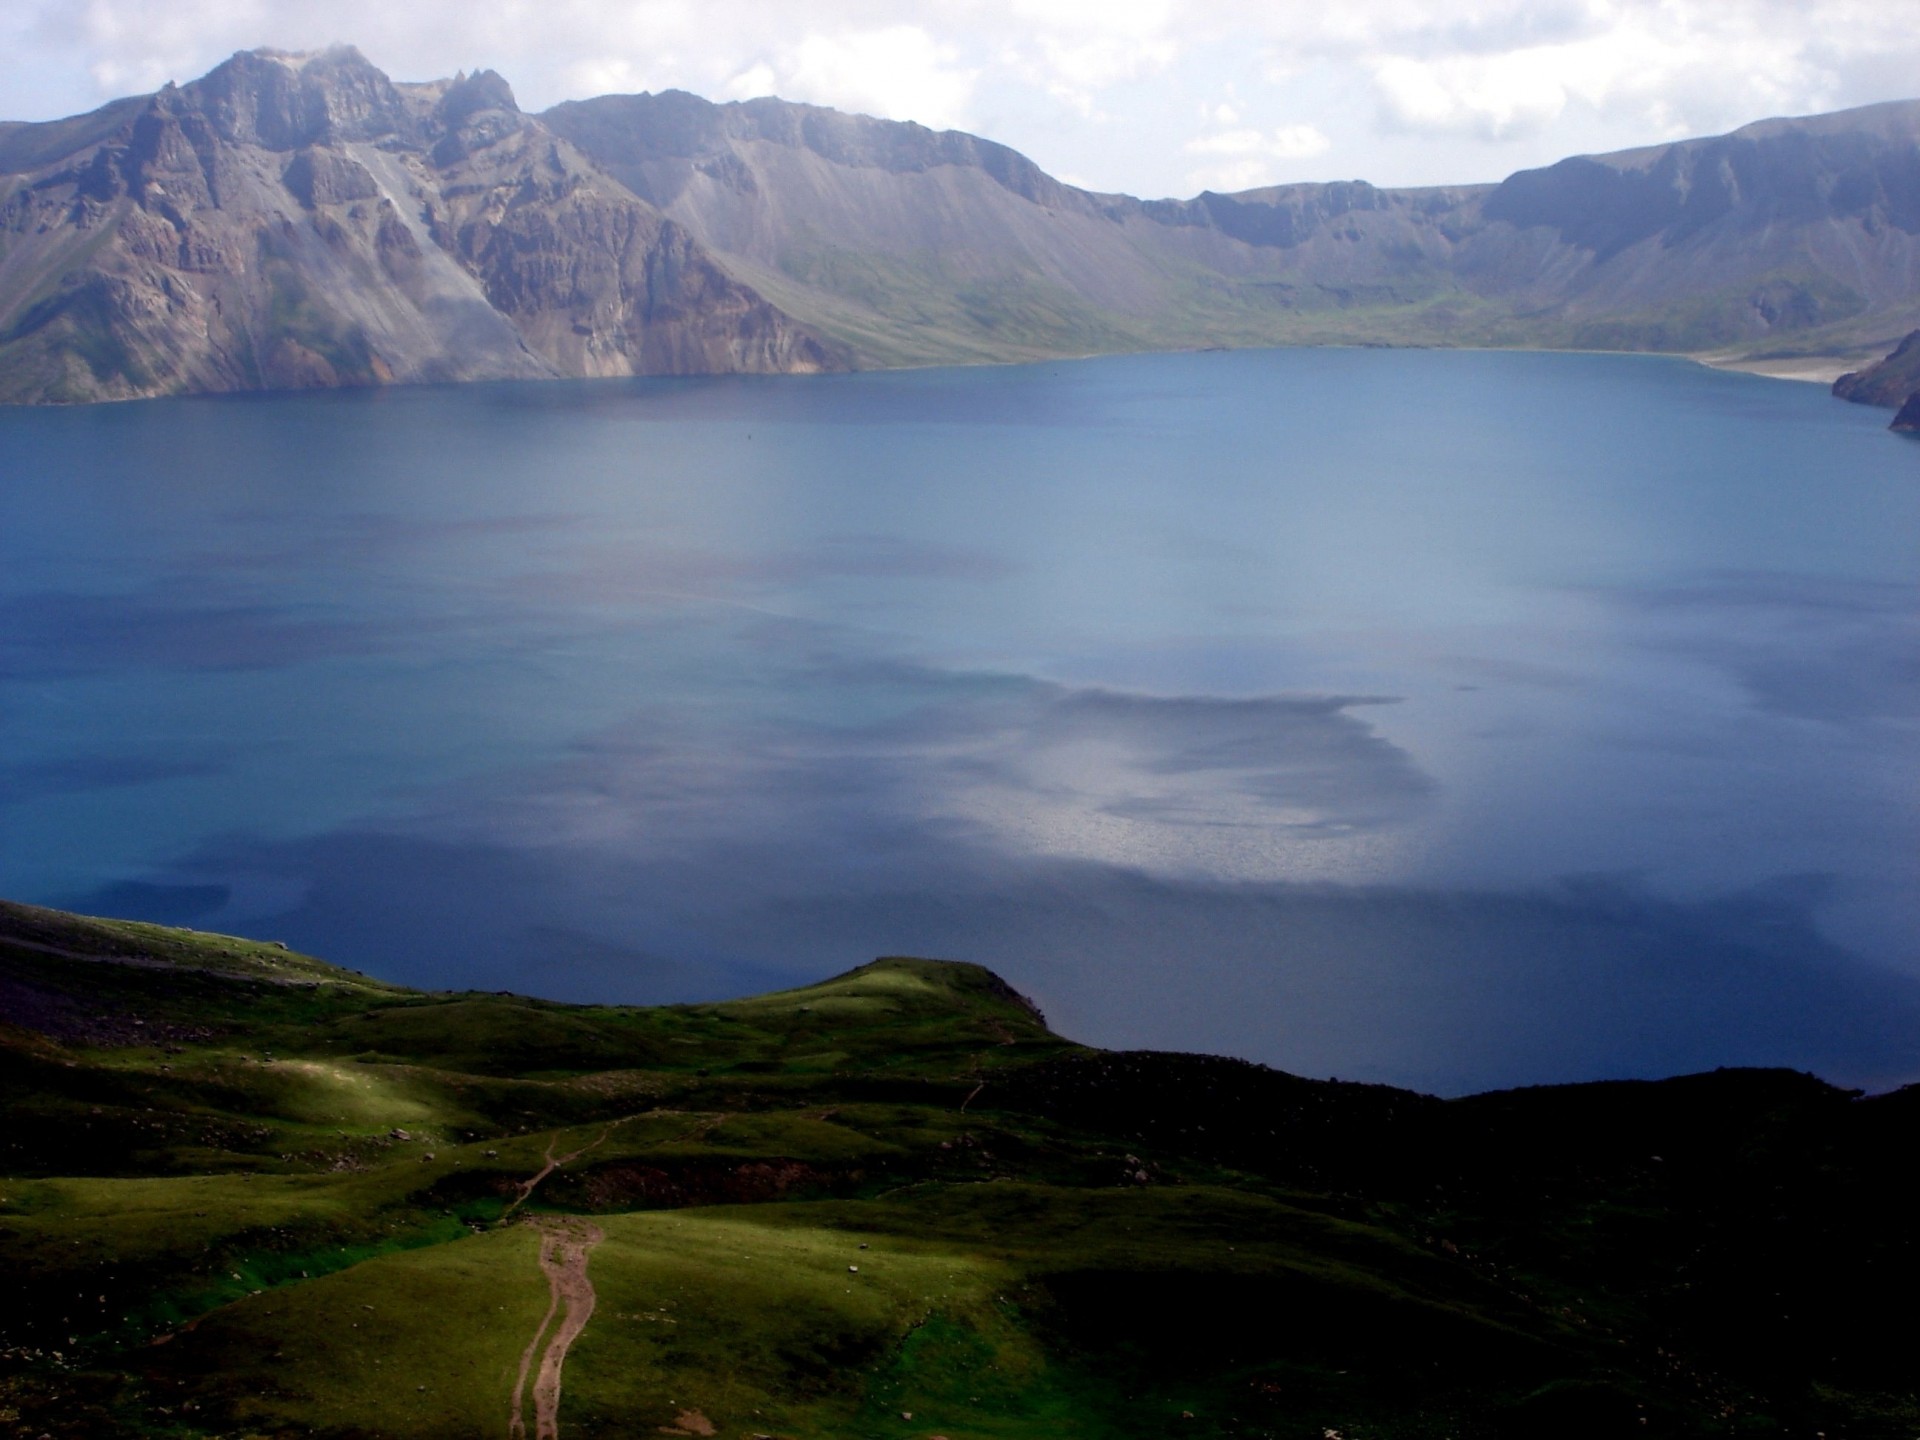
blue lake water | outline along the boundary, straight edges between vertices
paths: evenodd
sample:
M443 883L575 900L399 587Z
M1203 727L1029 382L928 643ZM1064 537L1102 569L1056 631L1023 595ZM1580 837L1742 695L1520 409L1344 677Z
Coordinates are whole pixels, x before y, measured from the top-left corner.
M0 895L268 937L410 983L628 1001L709 998L821 977L886 952L978 959L1035 995L1064 1032L1093 1042L1233 1052L1300 1071L1442 1089L1780 1063L1875 1087L1920 1077L1920 448L1820 389L1644 357L1338 350L1125 357L1069 364L798 379L553 383L0 411Z

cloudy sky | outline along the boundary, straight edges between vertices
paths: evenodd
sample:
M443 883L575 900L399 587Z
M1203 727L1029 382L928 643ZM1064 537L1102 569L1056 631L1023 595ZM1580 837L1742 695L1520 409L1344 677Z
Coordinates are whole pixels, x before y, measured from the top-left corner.
M1846 107L1920 92L1920 4L1913 0L1187 0L544 0L9 0L0 10L0 112L17 119L48 119L201 73L236 48L354 43L396 78L421 79L483 66L506 73L528 109L598 93L679 87L719 99L779 95L988 135L1016 146L1062 177L1097 188L1160 196L1300 179L1366 178L1391 185L1485 180L1562 156L1720 131L1763 116Z

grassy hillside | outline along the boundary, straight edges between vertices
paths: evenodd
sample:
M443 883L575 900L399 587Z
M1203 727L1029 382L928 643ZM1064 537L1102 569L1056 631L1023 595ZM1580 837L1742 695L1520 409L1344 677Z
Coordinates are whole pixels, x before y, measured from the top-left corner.
M1103 1053L1067 1043L997 977L975 966L888 958L813 987L729 1003L649 1009L557 1005L509 995L415 993L260 942L0 905L0 1259L18 1279L0 1323L0 1436L538 1436L1031 1437L1807 1435L1911 1437L1920 1423L1920 1329L1902 1307L1920 1274L1912 1211L1920 1091L1867 1099L1788 1072L1723 1072L1657 1084L1567 1087L1443 1101L1379 1087L1315 1082L1208 1056Z

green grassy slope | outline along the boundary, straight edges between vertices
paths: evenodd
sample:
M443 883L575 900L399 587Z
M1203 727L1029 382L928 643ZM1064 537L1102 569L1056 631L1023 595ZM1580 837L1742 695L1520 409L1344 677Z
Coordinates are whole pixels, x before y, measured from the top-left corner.
M1727 1072L1652 1085L1560 1087L1445 1102L1379 1087L1315 1082L1211 1057L1097 1052L1062 1041L997 976L973 966L888 958L808 988L729 1003L640 1009L403 990L269 944L0 905L0 1260L16 1278L14 1304L0 1311L0 1436L444 1437L537 1432L544 1402L565 1436L1028 1437L1807 1435L1913 1435L1920 1332L1896 1305L1920 1278L1911 1207L1920 1092L1865 1099L1786 1072Z

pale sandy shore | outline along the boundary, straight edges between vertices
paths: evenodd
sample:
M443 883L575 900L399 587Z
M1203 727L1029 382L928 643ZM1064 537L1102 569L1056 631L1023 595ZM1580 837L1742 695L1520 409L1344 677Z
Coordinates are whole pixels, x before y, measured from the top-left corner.
M1843 374L1863 368L1881 356L1825 357L1821 356L1774 359L1752 359L1716 354L1699 354L1689 357L1710 367L1783 379L1830 385Z

